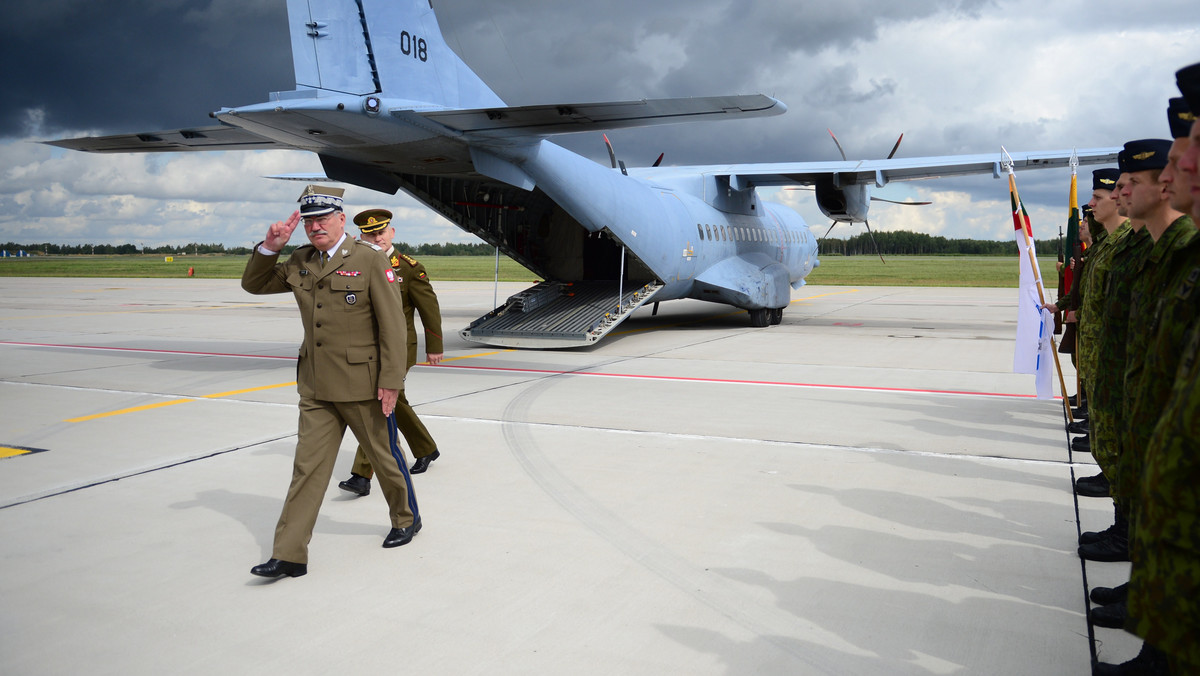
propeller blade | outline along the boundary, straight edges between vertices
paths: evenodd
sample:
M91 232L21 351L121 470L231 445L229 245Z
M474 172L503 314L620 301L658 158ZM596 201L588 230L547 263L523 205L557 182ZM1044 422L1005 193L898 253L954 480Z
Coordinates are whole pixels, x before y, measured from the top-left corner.
M827 128L827 132L829 133L838 149L844 161L848 159L842 147L836 136L831 130Z
M665 154L666 153L660 153L660 154L653 164L652 167L658 167L661 163L664 158Z
M891 151L888 155L886 159L892 159L897 151L902 141L903 137L903 133L902 133L893 147Z
M919 206L933 204L929 201L915 202L893 200L872 196L870 201L878 201L892 204L901 205Z
M881 262L886 263L880 251L876 241L870 227L869 222L864 220L864 223L866 226L867 231L871 239L877 254L880 258Z
M834 221L831 225L830 227L822 238L823 239L827 238L830 233L837 223L837 221Z
M618 166L617 161L613 147L611 143L606 134L603 135L603 136L610 158L611 168L616 169Z

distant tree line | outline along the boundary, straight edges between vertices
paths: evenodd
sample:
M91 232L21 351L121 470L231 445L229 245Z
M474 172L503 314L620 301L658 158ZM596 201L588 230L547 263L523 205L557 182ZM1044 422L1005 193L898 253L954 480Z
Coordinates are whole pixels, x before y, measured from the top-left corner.
M998 240L953 239L908 231L883 231L873 233L880 252L885 255L1016 255L1018 250L1015 240ZM206 244L194 243L143 248L133 244L90 244L70 245L47 243L20 244L6 241L0 248L14 254L20 250L43 255L112 255L129 254L196 255L210 254L249 255L250 249L244 246L230 247L217 243ZM481 256L494 254L495 248L485 243L427 243L415 245L402 242L394 242L398 251L415 256ZM875 255L875 246L866 232L846 239L827 238L818 240L821 253L827 255ZM1039 255L1058 255L1059 239L1048 240L1036 240L1036 250ZM290 244L282 253L289 254L296 247Z
M0 248L14 254L18 251L25 251L31 254L50 255L111 255L134 254L181 255L223 254L230 255L248 255L251 251L248 246L229 247L218 243L207 244L191 243L184 245L166 245L154 247L141 247L130 243L118 245L106 244L69 244L37 243L21 244L6 241ZM485 243L452 243L411 245L403 242L394 242L398 251L415 256L449 256L494 255L495 248ZM282 253L289 254L295 249L295 245L288 245Z
M873 233L879 252L885 255L1017 255L1018 249L1015 239L1003 240L949 239L945 237L907 231L884 231ZM819 252L826 255L874 255L876 250L869 234L864 232L844 240L832 238L818 240ZM1035 240L1035 250L1038 255L1056 256L1059 251L1059 239L1047 240Z

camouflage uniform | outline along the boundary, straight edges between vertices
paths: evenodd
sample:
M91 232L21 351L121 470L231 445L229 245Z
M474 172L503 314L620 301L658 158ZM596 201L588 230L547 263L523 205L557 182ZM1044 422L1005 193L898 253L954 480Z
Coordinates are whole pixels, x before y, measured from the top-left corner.
M1084 280L1091 270L1093 260L1100 244L1107 240L1108 232L1100 225L1089 218L1085 220L1092 234L1092 244L1086 249L1076 272L1072 288L1065 298L1060 298L1056 305L1065 312L1075 312L1075 333L1072 339L1071 351L1072 361L1077 370L1080 387L1084 390L1076 394L1083 400L1087 400L1086 385L1083 374L1079 344L1083 321L1079 311L1083 304L1084 292ZM1067 342L1067 336L1063 335L1063 342Z
M1182 216L1172 223L1155 244L1145 262L1133 289L1130 321L1135 330L1131 331L1124 390L1128 395L1125 400L1122 454L1119 459L1114 494L1130 501L1130 513L1136 513L1136 496L1146 445L1160 416L1169 391L1168 386L1176 373L1185 330L1200 313L1200 306L1186 294L1170 291L1185 283L1197 264L1200 248L1190 245L1195 235L1195 225L1190 217Z
M1134 557L1128 596L1129 627L1150 644L1165 652L1174 661L1175 673L1200 673L1200 577L1200 459L1200 321L1194 321L1187 334L1174 384L1146 449L1144 469L1139 488L1138 524L1133 545ZM1200 301L1200 266L1171 292L1194 304ZM1193 250L1200 238L1193 238Z
M1114 247L1103 289L1100 305L1102 329L1097 347L1092 397L1089 401L1090 428L1096 442L1092 447L1093 455L1110 482L1114 480L1117 461L1122 451L1123 438L1119 431L1124 428L1124 382L1129 339L1131 334L1130 309L1133 286L1143 261L1152 249L1153 241L1148 231L1143 228L1137 232L1132 231ZM1120 496L1114 491L1112 496L1121 505ZM1129 512L1122 506L1127 518Z
M1080 367L1086 388L1089 405L1089 423L1092 453L1106 476L1110 476L1104 462L1100 462L1105 452L1100 446L1103 440L1097 433L1097 423L1106 413L1097 410L1096 402L1104 400L1097 378L1100 367L1099 361L1108 329L1105 316L1105 292L1115 253L1124 247L1124 242L1133 232L1130 223L1126 221L1097 246L1083 286L1083 303L1079 312L1080 321L1078 346Z
M1102 272L1107 272L1107 262L1111 255L1113 247L1120 238L1124 237L1129 226L1127 221L1110 235L1104 229L1097 235L1085 261L1078 286L1078 302L1075 306L1078 312L1079 332L1077 349L1079 360L1080 375L1087 384L1094 371L1095 357L1101 326L1098 319L1103 277Z

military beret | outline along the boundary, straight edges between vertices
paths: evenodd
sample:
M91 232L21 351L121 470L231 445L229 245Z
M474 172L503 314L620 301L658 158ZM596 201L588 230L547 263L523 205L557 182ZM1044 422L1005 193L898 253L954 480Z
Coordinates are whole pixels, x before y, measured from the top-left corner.
M1121 173L1132 173L1149 170L1162 169L1166 167L1168 153L1172 142L1164 139L1141 139L1126 143L1122 152L1118 157L1118 162Z
M354 218L354 224L359 227L361 233L372 233L380 231L388 227L392 218L392 212L382 209L370 209L359 213Z
M1177 85L1184 98L1192 111L1200 110L1200 62L1181 69L1176 73Z
M341 211L343 207L342 200L345 190L341 188L313 185L308 185L298 200L301 205L300 210L302 218L310 218Z
M1108 168L1093 170L1093 190L1106 190L1110 191L1115 190L1117 181L1121 173L1119 169Z
M1185 138L1189 135L1193 123L1196 119L1185 99L1178 97L1169 99L1168 118L1172 138Z

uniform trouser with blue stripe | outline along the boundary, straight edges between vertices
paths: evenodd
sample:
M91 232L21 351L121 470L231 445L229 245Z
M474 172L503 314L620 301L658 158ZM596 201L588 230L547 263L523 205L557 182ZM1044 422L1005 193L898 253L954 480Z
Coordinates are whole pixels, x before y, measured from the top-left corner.
M379 400L351 402L326 402L302 397L299 406L299 430L291 484L276 529L272 558L298 563L308 563L307 549L322 501L328 486L345 431L349 427L375 468L380 487L388 504L391 526L397 528L410 527L418 516L415 497L403 454L399 450L394 421L384 418Z
M397 427L400 431L408 445L414 459L418 459L435 454L438 450L437 445L426 427L419 418L406 398L405 390L401 388L393 415ZM373 468L360 447L357 451L351 472L370 479L373 475Z

